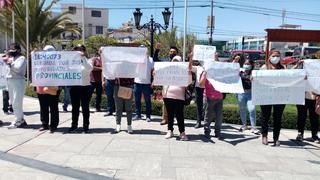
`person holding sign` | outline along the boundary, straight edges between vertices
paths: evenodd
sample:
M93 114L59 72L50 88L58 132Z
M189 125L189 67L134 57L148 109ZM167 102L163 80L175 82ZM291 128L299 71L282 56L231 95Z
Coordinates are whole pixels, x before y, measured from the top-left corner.
M58 126L59 122L59 111L58 106L60 91L58 91L58 87L47 87L37 86L36 89L40 105L40 118L42 123L42 127L38 130L41 131L49 130L49 126L50 126L50 132L50 133L54 133L56 130ZM50 45L46 45L43 49L43 51L55 51L54 47ZM51 121L50 125L49 124L49 111L51 115Z
M132 126L132 114L133 94L134 78L116 78L114 92L115 103L116 109L116 130L115 130L118 134L121 130L121 121L123 109L124 107L126 111L127 121L127 131L129 134L133 133Z
M207 138L210 138L211 129L210 127L213 120L215 114L215 137L220 138L221 138L221 130L223 115L223 94L215 89L212 84L211 84L207 78L207 73L204 71L200 78L200 85L205 87L204 92L204 107L205 111L204 122L204 133Z
M9 97L9 93L7 85L7 82L5 82L5 85L2 91L3 101L3 107L2 109L5 114L9 114L13 113L12 103L11 102ZM4 54L2 56L3 61L7 61L9 57L8 52L6 51L4 51ZM3 72L4 74L7 70L8 69L6 65L4 68L7 69ZM5 81L7 81L6 79ZM3 85L2 83L1 85Z
M27 65L25 57L21 55L21 49L20 45L16 43L12 43L8 52L9 57L8 59L4 61L8 66L9 67L9 71L7 75L7 80L10 99L12 100L12 103L15 117L15 121L11 123L12 124L8 126L9 129L26 127L27 125L26 121L24 120L23 109L23 101L25 90L25 77L26 69Z
M168 131L165 137L167 139L171 138L175 134L173 133L174 127L173 129L174 121L174 117L176 117L178 124L180 134L179 137L181 141L185 141L189 140L185 132L184 115L185 95L186 87L172 86L166 86L168 87L164 87L164 93L163 98L165 106L167 111L168 117ZM172 60L172 62L182 62L182 58L179 56L175 56ZM189 69L191 72L191 64L190 62Z
M90 75L91 89L91 95L95 92L96 96L96 100L95 107L97 112L101 112L101 106L102 88L102 68L101 51L102 49L100 48L98 52L99 57L93 57L92 60L93 65L93 69Z
M285 104L279 104L275 105L261 105L262 119L261 118L262 136L262 144L267 145L268 145L268 122L269 122L272 110L273 108L273 132L274 146L280 146L279 137L281 128L282 116L285 108ZM280 64L281 57L280 59L281 54L280 51L276 50L272 50L269 55L269 59L266 62L260 69L267 70L280 70L285 68Z
M70 91L71 100L72 108L72 121L71 128L67 131L70 133L75 133L78 128L79 111L81 103L81 105L83 117L83 132L85 133L89 133L89 123L90 125L89 119L90 117L89 104L91 96L90 75L91 71L93 70L93 66L91 60L86 59L86 49L84 45L78 44L80 45L75 46L73 50L75 51L79 51L82 57L81 59L82 71L82 86L71 86Z
M252 104L252 94L251 89L252 85L251 80L252 76L251 75L254 65L254 61L249 59L245 59L242 70L240 73L240 75L245 93L236 94L239 105L240 111L240 116L242 123L242 128L241 126L240 131L247 130L247 117L246 119L247 112L247 108L250 116L251 130L252 133L256 133L255 125L256 123L256 112L255 105Z

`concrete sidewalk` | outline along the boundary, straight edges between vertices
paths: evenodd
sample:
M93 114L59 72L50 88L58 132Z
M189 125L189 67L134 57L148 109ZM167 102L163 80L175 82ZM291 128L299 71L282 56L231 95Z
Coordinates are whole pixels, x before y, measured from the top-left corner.
M239 126L233 125L223 125L223 141L215 138L207 139L203 136L203 129L193 129L194 121L186 121L186 132L191 140L187 142L181 142L174 138L167 140L163 138L166 131L166 126L159 126L159 119L148 123L143 120L133 122L134 134L127 134L125 130L118 134L114 134L115 120L113 116L104 117L105 113L92 113L90 119L91 134L65 134L71 123L71 113L60 113L60 123L58 131L53 134L47 132L40 132L36 129L40 127L39 104L37 99L26 97L24 103L25 118L29 125L27 129L17 129L9 130L4 127L0 127L0 179L42 179L111 179L148 179L167 180L171 179L198 180L206 179L219 180L241 179L252 180L272 180L276 179L291 180L320 180L320 146L311 142L297 143L291 140L295 138L297 132L293 130L282 130L280 137L281 147L262 146L260 137L249 132L238 133ZM6 123L13 121L13 115L5 115L0 111L0 119ZM122 119L122 129L126 130L126 118ZM310 132L306 132L304 136L310 136ZM178 135L177 126L174 134ZM78 124L82 124L81 116ZM272 132L268 138L272 140ZM0 106L2 107L2 100Z

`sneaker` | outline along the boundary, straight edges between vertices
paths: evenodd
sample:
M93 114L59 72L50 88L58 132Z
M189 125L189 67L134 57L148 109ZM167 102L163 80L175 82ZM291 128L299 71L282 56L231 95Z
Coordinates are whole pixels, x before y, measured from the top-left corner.
M320 143L320 140L318 136L313 136L312 138L313 142L318 143Z
M242 125L240 129L239 130L240 132L244 132L243 131L247 130L247 126L246 125Z
M6 127L9 129L23 128L27 126L27 124L25 120L24 119L21 123L21 121L17 122L13 122L8 126Z
M302 142L304 138L302 133L298 133L297 138L296 136L296 140Z
M166 139L172 138L174 134L173 135L173 131L169 130L168 130L167 134L165 136Z
M151 119L150 118L146 118L146 122L151 122Z
M14 111L12 105L9 105L8 111L10 112L8 113L13 113Z
M134 120L141 120L142 119L141 116L136 115L131 119Z
M205 137L209 139L211 138L210 131L206 130L204 132Z
M22 123L19 123L21 124L16 127L18 128L25 128L27 125L26 121L24 119Z
M132 126L130 125L128 125L127 128L128 133L131 134L133 133Z
M63 111L65 112L69 112L68 111L66 107L63 107Z
M116 124L116 128L115 130L118 134L121 130L121 125L119 123L117 126Z
M251 127L251 133L255 134L259 134L259 129L258 131L255 127Z
M195 126L193 127L196 129L201 128L201 122L197 122Z
M50 129L47 127L43 127L39 128L39 130L40 132L45 131Z
M78 128L76 127L71 127L70 129L69 127L68 133L75 133Z
M185 133L184 131L183 133L181 133L179 137L180 137L180 141L188 141L189 140L186 134Z
M278 140L274 140L274 146L276 147L280 146L280 141Z

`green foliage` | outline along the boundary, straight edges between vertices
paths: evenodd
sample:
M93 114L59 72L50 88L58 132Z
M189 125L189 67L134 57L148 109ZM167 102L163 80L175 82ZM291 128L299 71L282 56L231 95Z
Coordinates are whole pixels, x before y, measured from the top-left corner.
M91 36L85 40L85 44L87 51L88 55L90 56L94 56L98 54L98 51L100 47L113 45L117 43L117 42L118 41L113 38L108 37L103 35L98 35L94 36ZM82 40L73 40L71 43L70 42L66 48L66 49L71 50L73 49L71 48L75 46L78 44L82 44Z
M29 43L31 50L36 47L40 48L42 47L53 39L59 37L62 33L67 32L79 33L79 29L74 27L68 26L68 24L72 23L71 19L67 16L71 13L67 12L54 16L53 17L52 8L59 0L51 1L47 7L45 4L46 0L29 0L29 42L26 42L26 10L24 0L15 0L13 8L15 15L15 28L16 42L20 43L23 48L26 49L26 44ZM0 15L0 32L4 33L7 32L12 38L12 29L11 24L12 18L12 14L10 9L2 9Z

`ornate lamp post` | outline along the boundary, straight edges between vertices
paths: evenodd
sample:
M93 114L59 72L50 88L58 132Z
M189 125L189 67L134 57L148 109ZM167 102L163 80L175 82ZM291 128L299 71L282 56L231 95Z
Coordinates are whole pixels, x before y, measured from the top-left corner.
M151 34L151 39L150 41L151 45L150 50L151 48L151 56L153 56L154 51L153 46L154 48L154 33L158 28L159 30L161 29L165 30L168 29L171 13L169 10L169 8L165 8L165 9L162 13L164 20L165 25L163 26L160 24L154 21L154 19L152 15L151 14L151 18L149 22L144 24L141 27L140 24L141 18L143 14L140 10L140 8L136 8L136 11L134 12L133 13L135 21L135 25L138 30L147 29L148 29Z

